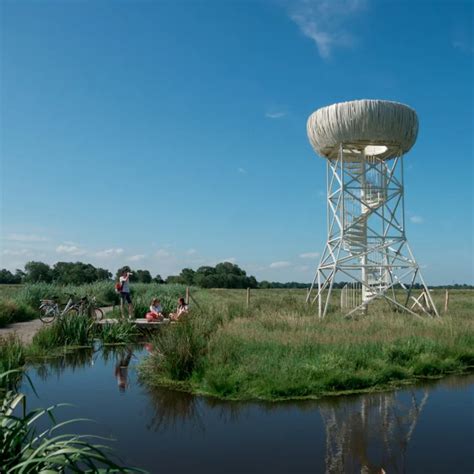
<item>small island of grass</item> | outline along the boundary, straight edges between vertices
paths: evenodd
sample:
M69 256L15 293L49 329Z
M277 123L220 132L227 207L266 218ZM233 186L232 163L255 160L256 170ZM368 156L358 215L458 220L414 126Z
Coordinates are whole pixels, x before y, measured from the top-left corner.
M450 311L441 318L417 317L404 313L395 312L381 304L365 315L350 319L345 318L334 310L322 321L315 314L315 308L304 304L305 291L295 290L258 290L253 293L250 306L246 308L243 290L204 290L199 292L200 308L195 308L186 320L160 331L153 342L154 350L141 366L141 378L147 384L164 386L231 400L318 398L323 396L391 388L423 378L439 377L452 373L466 373L474 369L474 335L472 318L474 303L471 291L458 291L453 294ZM443 291L434 291L434 299L441 306Z

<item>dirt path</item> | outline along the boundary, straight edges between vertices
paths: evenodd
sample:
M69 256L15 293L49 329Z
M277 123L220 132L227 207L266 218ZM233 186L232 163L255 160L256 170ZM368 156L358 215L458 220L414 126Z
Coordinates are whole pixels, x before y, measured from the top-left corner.
M36 333L43 325L42 321L38 319L29 321L16 323L0 328L0 337L6 337L11 334L15 334L16 333L20 340L25 344L30 344L33 338ZM111 305L107 307L103 307L101 308L105 315L114 309Z

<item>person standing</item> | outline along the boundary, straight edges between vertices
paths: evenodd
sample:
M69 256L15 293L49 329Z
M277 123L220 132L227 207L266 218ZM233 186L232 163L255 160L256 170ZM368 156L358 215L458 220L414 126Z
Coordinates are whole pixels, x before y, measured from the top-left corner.
M127 271L126 269L122 271L119 281L120 281L120 293L121 301L120 305L121 309L121 315L124 319L124 306L126 302L128 305L128 313L129 319L132 319L133 307L131 298L130 294L129 277L134 273Z

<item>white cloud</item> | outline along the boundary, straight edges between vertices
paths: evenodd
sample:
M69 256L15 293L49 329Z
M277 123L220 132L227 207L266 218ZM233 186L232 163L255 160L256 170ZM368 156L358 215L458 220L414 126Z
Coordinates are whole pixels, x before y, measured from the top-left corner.
M137 262L142 260L146 257L145 256L144 254L138 254L136 255L131 256L126 260L133 262Z
M100 257L107 257L118 256L122 254L123 254L124 250L121 248L109 248L111 249L107 249L99 251L95 253L95 256Z
M240 166L237 170L239 174L247 174L247 170L243 168L240 168Z
M56 247L56 252L62 254L74 255L77 256L86 254L86 251L82 249L75 245L65 245L63 244Z
M297 271L305 273L312 269L311 268L309 265L300 265L302 266L297 266L296 269Z
M452 43L453 48L457 49L465 53L474 53L474 46L472 46L472 44L467 41L454 40Z
M23 242L44 242L48 241L48 238L34 234L23 234L14 233L7 235L6 240L12 241Z
M156 251L155 256L155 257L160 258L165 258L170 256L171 255L169 251L165 249L160 249Z
M417 224L421 224L425 221L424 220L421 216L415 215L414 215L409 218L412 223Z
M17 256L24 255L31 253L28 249L20 249L16 250L12 249L6 249L1 252L5 255Z
M315 42L321 57L328 58L331 54L334 47L345 47L352 46L355 40L350 33L343 28L344 21L353 16L365 8L366 0L298 0L290 5L290 17L298 26L303 34L311 39Z
M283 117L287 114L286 113L281 111L279 112L267 112L265 113L265 117L272 119L278 119Z
M280 268L286 268L292 265L291 264L291 263L287 261L278 261L270 264L269 267L273 269Z
M319 252L306 252L308 253L303 253L299 255L300 258L307 259L314 259L320 256Z
M191 248L187 250L186 253L188 255L195 255L197 252L197 250L193 248Z

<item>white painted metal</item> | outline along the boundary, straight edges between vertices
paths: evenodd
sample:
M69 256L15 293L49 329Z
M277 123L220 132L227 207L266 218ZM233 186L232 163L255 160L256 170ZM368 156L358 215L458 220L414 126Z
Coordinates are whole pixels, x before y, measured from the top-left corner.
M421 276L420 269L414 258L407 241L405 230L403 168L403 145L395 152L396 141L393 131L390 136L390 157L386 152L379 153L383 148L380 126L376 142L372 143L366 140L366 132L363 140L339 143L337 149L327 154L327 191L328 233L326 245L306 301L318 302L319 318L327 314L334 282L338 280L354 282L341 296L341 305L344 310L349 310L348 315L365 310L372 301L380 297L391 305L417 316L416 310L421 309L423 313L439 316L430 294ZM417 298L413 306L408 305L414 301L413 286L418 276L421 281L425 295L424 299ZM339 132L335 131L336 123L331 123L332 134L340 136ZM377 101L378 111L383 111L383 101ZM360 287L361 299L353 292ZM399 131L403 124L397 123L394 128ZM351 138L358 126L353 124ZM401 135L404 140L411 133L407 132ZM412 119L408 126L414 127ZM312 120L312 130L316 125ZM384 125L388 126L389 122L385 120ZM368 155L368 151L377 154Z

